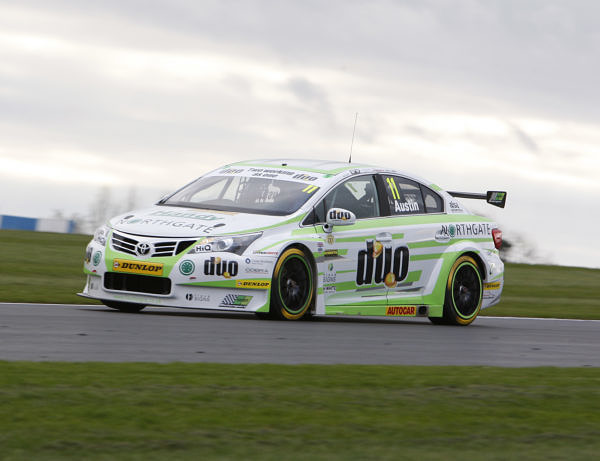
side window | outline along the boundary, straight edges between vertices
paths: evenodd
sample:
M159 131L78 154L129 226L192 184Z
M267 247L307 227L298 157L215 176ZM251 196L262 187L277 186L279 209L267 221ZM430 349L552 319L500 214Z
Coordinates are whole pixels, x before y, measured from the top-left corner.
M425 213L425 208L421 191L420 186L417 182L404 178L396 176L382 175L383 179L390 211L390 215L399 215L420 214Z
M443 201L440 196L430 189L422 185L421 184L421 189L423 197L426 210L427 213L439 213L443 212Z
M351 211L356 215L357 219L371 218L380 216L376 188L373 176L363 176L361 177L351 178L340 184L327 194L325 198L315 206L314 213L314 223L324 223L327 210L333 208L342 208ZM305 220L305 224L310 223Z

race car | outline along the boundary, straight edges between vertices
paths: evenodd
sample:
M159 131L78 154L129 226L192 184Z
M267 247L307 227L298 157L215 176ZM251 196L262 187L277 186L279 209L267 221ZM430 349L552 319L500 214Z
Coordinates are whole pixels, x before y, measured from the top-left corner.
M86 250L84 269L87 279L82 296L99 300L107 306L126 312L136 312L148 306L255 312L259 317L296 320L314 315L342 315L408 317L427 317L435 324L469 325L482 309L498 304L502 292L504 267L499 255L503 233L492 220L471 213L457 198L485 199L489 204L505 207L506 191L490 191L484 194L447 192L434 184L404 172L372 166L335 162L284 159L247 161L224 166L206 174L159 201L154 206L117 216L96 231Z

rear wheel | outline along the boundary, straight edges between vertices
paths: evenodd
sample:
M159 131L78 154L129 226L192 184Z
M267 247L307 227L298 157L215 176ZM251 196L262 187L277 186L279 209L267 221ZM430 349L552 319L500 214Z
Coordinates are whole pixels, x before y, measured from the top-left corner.
M108 307L124 312L131 313L135 313L139 312L147 306L140 304L111 301L101 301Z
M474 321L480 310L482 302L483 286L481 275L476 261L470 256L464 255L457 259L453 265L450 271L447 283L445 299L443 310L443 317L434 318L430 318L430 321L435 324L468 325Z
M314 299L314 279L312 266L307 256L302 250L295 248L288 248L281 255L275 267L272 284L270 313L276 318L290 320L297 320L309 315Z

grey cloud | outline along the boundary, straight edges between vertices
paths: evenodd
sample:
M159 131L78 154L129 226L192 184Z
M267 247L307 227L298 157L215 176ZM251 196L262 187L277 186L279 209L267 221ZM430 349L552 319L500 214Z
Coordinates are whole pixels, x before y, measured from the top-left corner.
M538 145L533 138L526 133L523 129L516 124L511 122L507 122L507 124L511 129L515 136L521 144L521 145L527 149L530 153L538 155L540 153L540 149Z
M312 83L307 79L302 77L294 77L288 81L287 86L290 91L301 101L307 103L323 107L324 106L328 106L327 98L323 90L316 85Z
M475 96L493 96L515 107L556 116L600 119L600 87L597 83L600 67L596 54L600 44L596 18L600 17L600 3L593 1L530 0L450 1L310 1L306 2L255 0L240 2L179 0L166 2L128 1L84 2L61 0L53 2L51 9L45 1L23 2L35 7L37 11L56 11L91 18L98 16L108 23L113 20L115 27L93 29L87 38L109 41L116 46L176 50L211 48L215 50L244 49L244 54L258 57L271 56L283 63L306 64L332 69L347 68L349 74L371 75L377 79L403 82L415 80L441 85Z

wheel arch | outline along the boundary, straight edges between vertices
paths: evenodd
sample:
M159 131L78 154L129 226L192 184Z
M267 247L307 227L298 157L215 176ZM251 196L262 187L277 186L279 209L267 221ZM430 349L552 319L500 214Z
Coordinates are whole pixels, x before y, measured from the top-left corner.
M485 263L479 254L473 251L468 251L463 253L458 257L464 256L468 256L472 257L475 261L481 277L482 281L486 280L486 267Z
M314 293L313 305L309 311L309 312L314 313L316 312L316 308L320 295L318 291L319 284L318 283L319 278L318 275L318 271L315 257L310 249L305 243L298 241L294 242L291 242L286 245L281 247L279 251L280 255L284 253L287 249L293 248L297 249L301 251L306 255L307 259L310 264L312 270L313 278Z

